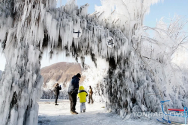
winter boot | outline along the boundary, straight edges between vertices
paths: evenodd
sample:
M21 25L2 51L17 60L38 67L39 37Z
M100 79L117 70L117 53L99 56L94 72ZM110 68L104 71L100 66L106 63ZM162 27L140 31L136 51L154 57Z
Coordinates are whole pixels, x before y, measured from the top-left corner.
M71 111L71 114L79 114L75 111Z
M75 111L74 111L77 115L79 113Z

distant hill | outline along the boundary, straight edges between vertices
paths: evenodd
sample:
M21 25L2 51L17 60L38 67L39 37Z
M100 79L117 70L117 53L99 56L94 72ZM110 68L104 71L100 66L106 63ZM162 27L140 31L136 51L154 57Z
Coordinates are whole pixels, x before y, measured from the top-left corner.
M60 92L59 99L68 99L68 95L67 90L68 90L68 86L73 76L77 74L77 73L81 73L82 75L80 82L80 84L81 86L82 84L87 92L90 85L91 85L93 89L95 100L103 100L103 96L101 96L104 92L104 84L103 86L104 79L106 76L108 69L103 66L97 68L95 67L91 67L87 65L84 66L84 69L82 69L81 65L78 63L71 63L61 62L42 68L41 70L41 74L43 77L44 81L42 89L42 92L41 99L53 99L55 98L53 90L54 87L53 87L56 82L59 82L62 87L62 89Z
M43 88L50 89L52 89L53 85L57 82L58 82L62 85L64 86L62 87L67 87L67 85L66 84L70 82L73 76L77 74L78 73L82 73L83 69L82 69L80 64L78 63L71 63L61 62L59 63L58 63L45 67L41 69L41 74L43 77L44 81ZM80 84L84 81L85 77L83 75L80 81Z

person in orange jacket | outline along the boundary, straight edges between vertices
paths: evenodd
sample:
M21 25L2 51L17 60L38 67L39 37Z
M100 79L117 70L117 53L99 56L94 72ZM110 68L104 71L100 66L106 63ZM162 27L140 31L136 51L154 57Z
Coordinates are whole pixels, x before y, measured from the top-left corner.
M78 97L80 98L80 113L87 111L86 110L86 105L85 104L86 100L86 96L88 96L87 92L85 91L83 86L80 86L79 89Z

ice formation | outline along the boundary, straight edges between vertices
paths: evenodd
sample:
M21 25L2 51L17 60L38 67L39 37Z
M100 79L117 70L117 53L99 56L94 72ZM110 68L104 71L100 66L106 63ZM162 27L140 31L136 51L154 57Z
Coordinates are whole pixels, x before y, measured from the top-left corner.
M37 101L40 97L43 80L40 74L40 61L45 48L51 56L57 51L65 51L67 56L72 55L77 59L80 56L84 65L84 55L90 55L97 66L96 60L98 56L105 59L109 62L109 71L104 83L104 95L107 99L106 104L108 109L124 116L128 113L136 111L160 111L159 101L165 99L171 99L172 101L170 105L179 108L187 104L187 94L186 85L187 78L183 73L172 65L170 59L175 49L182 38L178 31L170 28L165 28L159 23L158 27L154 30L156 32L155 39L150 38L146 31L149 27L143 26L143 22L144 16L149 10L150 5L160 0L102 0L102 7L96 7L96 12L90 15L87 12L88 4L78 8L74 0L69 1L66 5L56 9L56 0L1 0L0 5L0 40L7 62L6 67L0 82L0 120L2 125L37 125L38 119L38 106ZM73 38L73 29L81 29L82 35L78 38ZM109 48L107 44L109 38L113 38L114 45Z

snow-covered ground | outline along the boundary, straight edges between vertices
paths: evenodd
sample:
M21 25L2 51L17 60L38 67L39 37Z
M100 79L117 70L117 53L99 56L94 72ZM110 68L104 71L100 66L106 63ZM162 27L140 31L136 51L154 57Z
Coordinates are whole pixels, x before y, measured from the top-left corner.
M84 125L162 125L154 119L145 118L137 119L122 119L119 115L111 113L105 110L105 104L95 102L94 104L86 104L86 113L80 113L77 115L72 115L70 114L69 105L70 105L69 100L60 100L58 101L59 105L57 106L54 105L54 100L40 100L39 105L39 114L38 125L77 125L75 124ZM77 104L76 108L79 113L79 102L77 102Z

